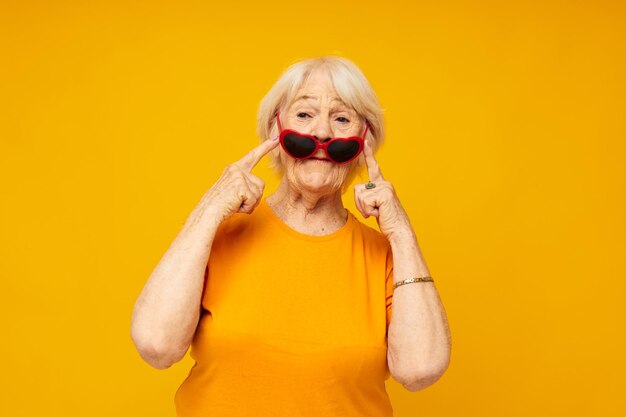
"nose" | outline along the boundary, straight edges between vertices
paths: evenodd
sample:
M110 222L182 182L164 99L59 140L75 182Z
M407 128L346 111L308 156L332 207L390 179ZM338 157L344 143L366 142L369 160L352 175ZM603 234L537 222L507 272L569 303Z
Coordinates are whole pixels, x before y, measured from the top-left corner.
M320 116L315 125L312 134L320 143L326 142L332 138L332 134L330 124L330 118L327 116Z
M315 135L314 136L318 142L323 143L324 143L330 140L331 139L333 138L329 136L325 138L321 138Z

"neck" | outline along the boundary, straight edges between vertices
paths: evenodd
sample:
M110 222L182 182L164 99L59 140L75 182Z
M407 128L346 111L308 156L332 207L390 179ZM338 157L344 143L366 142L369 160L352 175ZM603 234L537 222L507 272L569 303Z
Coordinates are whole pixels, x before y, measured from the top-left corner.
M295 189L284 176L277 190L266 198L266 202L283 221L294 229L306 234L317 235L329 234L342 227L347 219L347 211L344 207L341 197L341 189L329 194L316 193L308 190Z

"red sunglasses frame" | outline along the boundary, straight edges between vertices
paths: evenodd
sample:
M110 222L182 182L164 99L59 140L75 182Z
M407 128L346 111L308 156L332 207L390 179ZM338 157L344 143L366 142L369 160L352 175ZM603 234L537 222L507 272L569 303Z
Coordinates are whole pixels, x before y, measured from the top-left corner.
M292 157L297 160L303 160L311 158L320 148L324 150L329 159L333 162L339 164L346 164L357 158L362 151L364 146L364 141L369 128L369 124L366 119L366 128L362 137L357 136L353 136L346 138L335 137L321 144L318 139L313 135L305 134L299 132L291 129L283 129L280 121L279 112L276 113L280 136L279 140L282 148ZM295 134L299 136L312 139L315 145L315 149L308 156L301 158L296 157L288 151L284 143L284 139L287 134ZM355 141L359 144L359 149L355 155L348 160L341 162L335 161L329 154L327 149L330 144L337 141L341 141L345 142L350 141Z

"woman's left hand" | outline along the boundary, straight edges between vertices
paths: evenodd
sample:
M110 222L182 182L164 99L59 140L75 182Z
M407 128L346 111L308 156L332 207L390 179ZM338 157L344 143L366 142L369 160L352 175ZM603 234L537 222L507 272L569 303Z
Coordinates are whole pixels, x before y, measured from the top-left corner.
M356 206L365 219L371 215L376 217L380 231L384 235L390 240L400 236L413 233L411 225L407 214L400 202L391 183L385 180L383 177L368 140L366 139L363 152L370 181L375 184L375 188L366 188L367 183L356 184L354 189Z

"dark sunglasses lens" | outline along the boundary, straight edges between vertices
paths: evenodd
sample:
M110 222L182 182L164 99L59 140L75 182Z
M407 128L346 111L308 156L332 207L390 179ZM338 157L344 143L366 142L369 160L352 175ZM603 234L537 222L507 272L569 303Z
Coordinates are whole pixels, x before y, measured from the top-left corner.
M344 162L349 160L355 156L359 151L359 144L356 140L344 141L337 140L329 144L327 149L330 157L337 162Z
M295 134L286 134L283 141L286 150L294 157L299 158L304 158L310 155L314 152L315 148L315 144L313 139L305 137L300 136Z

